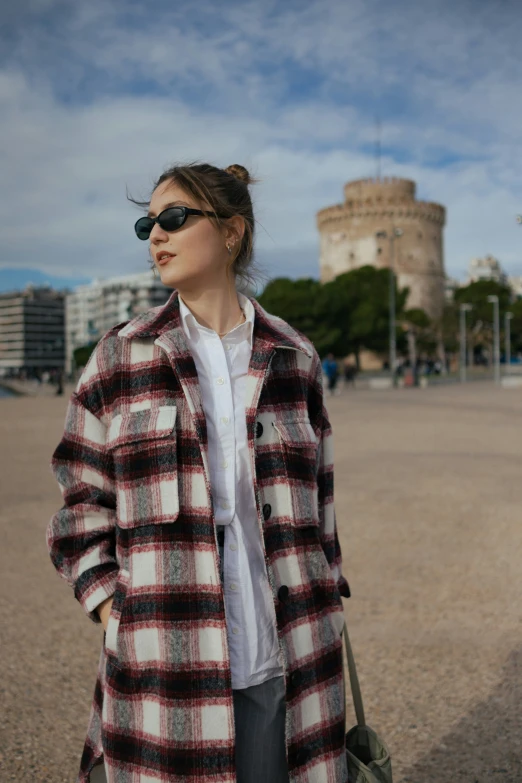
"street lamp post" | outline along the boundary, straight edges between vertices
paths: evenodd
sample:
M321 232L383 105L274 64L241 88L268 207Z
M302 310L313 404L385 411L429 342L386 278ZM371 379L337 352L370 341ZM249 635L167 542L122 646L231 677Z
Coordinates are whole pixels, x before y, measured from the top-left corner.
M493 304L494 316L494 352L493 350L494 358L494 380L496 384L500 383L500 355L499 332L499 300L497 295L491 295L487 297L487 301Z
M390 312L389 319L389 361L392 384L396 386L396 376L395 372L396 358L396 294L395 273L394 250L394 239L401 237L403 233L402 229L394 227L389 237L390 241L389 291L389 308ZM389 236L386 231L380 231L376 233L376 237L385 239Z
M464 383L466 380L467 359L466 342L466 313L472 309L472 305L468 303L462 303L460 306L460 381Z
M511 346L510 323L514 313L511 312L505 312L505 352L506 374L510 374L511 354Z

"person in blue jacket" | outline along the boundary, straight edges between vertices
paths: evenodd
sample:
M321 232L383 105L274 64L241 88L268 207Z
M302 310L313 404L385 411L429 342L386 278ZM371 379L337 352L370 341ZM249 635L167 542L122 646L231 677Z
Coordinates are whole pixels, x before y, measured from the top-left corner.
M338 366L333 354L330 352L323 361L322 364L323 371L327 379L327 388L329 395L334 394L336 387L339 373L338 370Z

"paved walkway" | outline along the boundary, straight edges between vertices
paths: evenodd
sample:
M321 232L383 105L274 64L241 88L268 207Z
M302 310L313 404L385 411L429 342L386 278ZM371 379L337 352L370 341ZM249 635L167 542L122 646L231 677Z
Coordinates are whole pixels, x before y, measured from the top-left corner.
M467 386L373 392L355 390L327 400L335 435L336 504L341 543L352 596L345 604L369 722L388 742L393 758L395 783L519 783L522 779L522 579L521 391L496 389L486 383ZM73 783L79 763L102 637L101 628L87 620L68 586L57 575L46 553L45 530L49 518L61 504L61 495L48 466L53 449L61 437L67 397L1 399L0 403L1 480L0 619L2 634L0 649L0 780L21 783Z

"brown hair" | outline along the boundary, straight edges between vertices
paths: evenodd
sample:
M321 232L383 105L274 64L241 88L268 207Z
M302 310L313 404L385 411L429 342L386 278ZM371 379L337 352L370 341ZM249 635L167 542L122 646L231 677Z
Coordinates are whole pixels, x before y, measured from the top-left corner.
M238 250L232 257L226 272L231 268L235 276L246 286L256 287L257 277L253 257L255 221L254 222L253 208L248 186L258 181L252 178L246 168L238 164L233 164L224 169L205 163L191 162L193 163L175 165L164 171L154 184L152 192L161 184L168 181L175 183L185 192L192 197L201 205L205 202L209 204L211 210L223 217L208 217L219 229L227 218L240 215L244 220L245 230ZM150 201L138 201L127 194L128 200L141 207L148 208Z

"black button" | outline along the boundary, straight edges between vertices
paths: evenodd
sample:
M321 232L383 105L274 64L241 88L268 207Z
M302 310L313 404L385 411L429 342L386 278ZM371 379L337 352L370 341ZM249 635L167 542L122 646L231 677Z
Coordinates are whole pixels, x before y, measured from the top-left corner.
M289 588L285 585L283 585L279 588L278 593L278 597L279 601L284 602L288 598L289 592Z
M262 423L258 421L256 424L256 437L259 438L263 433L263 427Z
M263 507L263 515L265 522L270 517L271 513L271 505L266 503Z
M302 682L303 676L301 671L297 670L291 674L290 680L293 687L297 688Z
M301 766L307 762L310 758L310 750L306 747L302 747L304 748L300 748L296 756L297 765Z

